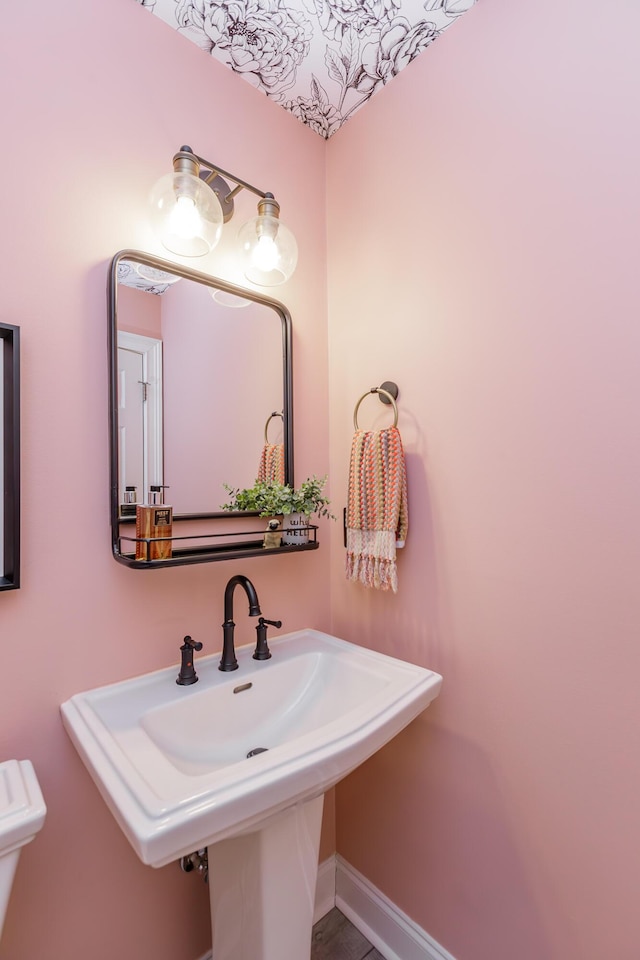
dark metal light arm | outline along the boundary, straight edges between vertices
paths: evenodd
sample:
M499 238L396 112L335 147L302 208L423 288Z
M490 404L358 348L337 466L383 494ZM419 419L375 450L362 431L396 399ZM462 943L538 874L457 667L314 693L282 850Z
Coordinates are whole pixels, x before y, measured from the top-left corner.
M225 199L228 200L233 199L243 188L264 199L268 194L251 184L224 170L206 159L194 154L195 159L199 162L201 166L207 168L210 172L207 177L203 177L206 183L211 183L218 175L223 178L232 180L236 185Z
M260 202L269 205L260 211L277 217L279 212L279 206L271 193L263 191L246 181L229 172L224 170L205 158L196 155L188 145L183 145L174 157L174 171L193 172L213 190L221 204L223 212L224 222L228 222L232 217L234 212L234 199L242 189L246 189L260 198ZM231 180L236 185L231 189L227 180Z

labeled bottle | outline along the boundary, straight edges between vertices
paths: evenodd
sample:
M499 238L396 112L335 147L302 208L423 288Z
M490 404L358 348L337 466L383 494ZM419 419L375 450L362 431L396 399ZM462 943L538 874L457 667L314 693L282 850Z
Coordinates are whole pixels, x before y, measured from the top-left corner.
M137 486L126 486L123 497L123 501L120 506L120 516L136 516L137 500Z
M172 507L163 503L163 487L159 485L151 485L149 492L149 503L137 506L136 513L136 560L144 560L169 559L172 555L172 545L170 539L161 539L165 537L172 537Z

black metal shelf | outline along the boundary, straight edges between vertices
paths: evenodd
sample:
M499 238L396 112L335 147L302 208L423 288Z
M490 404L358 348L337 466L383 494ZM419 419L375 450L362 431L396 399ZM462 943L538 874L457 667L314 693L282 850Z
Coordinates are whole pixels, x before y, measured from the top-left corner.
M120 535L114 547L114 558L124 565L140 570L253 557L278 556L287 553L298 553L318 549L317 526L311 524L307 527L297 529L309 531L309 541L298 544L283 544L279 547L271 548L263 547L264 530L246 530L239 532L196 534L184 534L177 536L154 538L138 538L134 536ZM135 559L135 544L140 543L148 544L146 553L150 552L149 545L155 542L168 540L172 541L172 556L160 559ZM228 542L208 542L182 547L176 545L181 541L214 541L223 539ZM123 552L123 543L131 546L132 552ZM241 537L245 539L233 541L233 537ZM257 539L246 539L253 536Z

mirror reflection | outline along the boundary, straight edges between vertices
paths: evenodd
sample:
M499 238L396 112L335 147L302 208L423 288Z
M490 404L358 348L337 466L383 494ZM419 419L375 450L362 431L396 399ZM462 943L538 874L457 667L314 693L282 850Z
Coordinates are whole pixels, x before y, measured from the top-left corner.
M150 486L164 486L164 498L177 515L204 516L218 513L227 496L223 485L250 487L261 474L288 482L292 479L290 363L290 329L288 315L280 304L254 293L147 256L126 251L114 258L112 266L112 384L114 391L112 415L112 458L116 460L112 484L117 480L118 516L135 516L135 502L145 503Z

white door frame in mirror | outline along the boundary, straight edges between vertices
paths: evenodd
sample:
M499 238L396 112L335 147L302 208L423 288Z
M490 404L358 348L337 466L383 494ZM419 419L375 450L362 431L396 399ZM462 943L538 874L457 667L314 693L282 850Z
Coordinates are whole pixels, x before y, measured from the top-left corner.
M117 330L118 355L120 359L120 351L127 351L140 357L141 379L135 384L126 383L127 375L120 362L118 364L120 379L118 398L119 447L119 501L123 504L125 485L137 486L138 502L147 502L145 498L151 485L163 485L163 443L162 428L163 420L162 403L163 391L162 340L122 330ZM131 392L131 386L136 390L136 397L140 399L142 443L140 461L131 465L127 450L126 408Z

